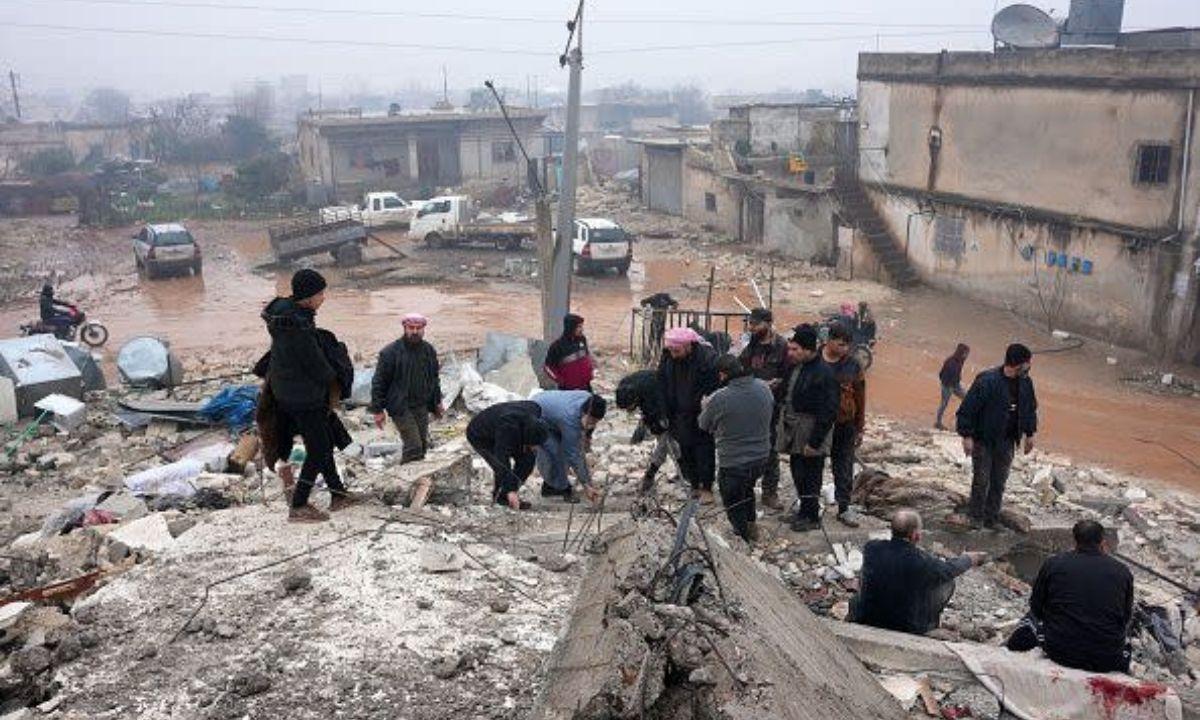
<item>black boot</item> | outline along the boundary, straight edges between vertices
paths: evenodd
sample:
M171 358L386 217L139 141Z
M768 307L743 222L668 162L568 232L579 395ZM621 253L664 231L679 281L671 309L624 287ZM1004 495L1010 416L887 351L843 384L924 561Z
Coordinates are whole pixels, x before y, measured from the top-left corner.
M653 489L657 473L659 469L659 465L651 464L647 469L642 479L640 491L643 494L649 493Z

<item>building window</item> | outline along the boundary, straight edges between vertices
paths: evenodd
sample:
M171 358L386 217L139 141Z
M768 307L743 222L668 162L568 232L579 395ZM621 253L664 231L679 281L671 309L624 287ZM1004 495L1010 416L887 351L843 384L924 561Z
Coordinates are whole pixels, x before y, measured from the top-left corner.
M713 212L717 212L717 202L714 194L706 192L705 195L705 207L706 211Z
M1165 184L1169 182L1171 159L1171 146L1162 144L1144 144L1138 146L1137 163L1137 182L1143 184Z
M513 141L496 141L492 143L492 154L493 162L500 163L506 163L515 162L515 150Z

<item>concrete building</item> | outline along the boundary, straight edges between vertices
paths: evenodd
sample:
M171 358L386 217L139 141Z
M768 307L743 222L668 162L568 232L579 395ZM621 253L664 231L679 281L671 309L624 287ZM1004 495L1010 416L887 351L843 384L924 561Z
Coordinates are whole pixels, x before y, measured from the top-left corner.
M145 152L148 122L140 120L132 120L128 122L108 124L51 122L15 123L0 125L0 177L13 176L23 160L41 150L54 149L67 149L76 164L89 158L100 160L118 157L140 160Z
M859 55L859 178L880 216L923 281L1019 312L1046 325L1087 333L1103 339L1200 361L1200 315L1197 311L1197 227L1200 210L1200 170L1198 166L1197 89L1200 85L1200 50L1076 49Z
M529 172L510 130L500 113L470 113L444 112L382 116L320 112L303 115L299 121L298 139L301 167L307 181L340 198L352 198L370 190L394 190L402 193L427 195L441 188L472 182L525 184ZM531 159L542 144L534 142L546 113L513 107L508 113Z
M730 107L728 117L713 122L705 140L657 139L637 140L641 147L641 192L643 204L651 209L683 216L731 238L788 256L828 264L837 263L837 203L833 190L834 170L843 145L838 139L852 133L852 106L762 103Z

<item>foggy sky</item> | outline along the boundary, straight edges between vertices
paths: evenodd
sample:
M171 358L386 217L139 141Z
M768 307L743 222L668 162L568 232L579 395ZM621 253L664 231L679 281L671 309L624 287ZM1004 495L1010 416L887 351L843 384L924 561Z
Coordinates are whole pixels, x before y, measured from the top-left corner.
M198 90L226 94L236 82L258 79L274 81L287 74L307 74L310 89L383 91L414 86L441 88L441 67L446 67L451 87L478 86L486 77L523 92L529 76L537 76L541 88L566 86L566 73L556 63L567 33L561 23L376 16L371 11L496 15L561 22L573 12L576 0L429 0L190 0L224 7L171 7L189 0L156 0L151 6L123 4L144 1L0 0L0 70L19 72L25 91L78 90L101 85L119 87L141 100ZM585 90L632 80L653 87L695 82L711 92L813 87L841 93L853 92L858 51L916 51L991 49L989 25L995 9L1010 3L993 0L749 0L741 3L706 0L590 0L585 15ZM1125 12L1125 29L1200 24L1200 0L1128 0ZM336 40L340 41L454 46L462 49L423 49L99 33L80 29L18 28L14 24ZM346 15L230 9L228 5L336 9ZM1035 1L1031 3L1064 17L1070 0ZM758 42L775 44L706 48L695 45ZM674 18L705 20L707 25L650 21ZM649 50L661 46L686 46L681 49ZM767 25L737 24L765 20ZM825 22L843 26L797 24ZM888 27L899 23L923 27Z

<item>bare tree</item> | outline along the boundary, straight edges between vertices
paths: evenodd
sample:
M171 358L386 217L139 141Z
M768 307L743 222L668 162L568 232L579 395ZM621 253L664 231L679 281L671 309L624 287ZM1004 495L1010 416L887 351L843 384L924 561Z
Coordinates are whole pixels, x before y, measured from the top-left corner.
M97 123L120 123L125 122L131 117L132 103L130 97L122 91L109 87L103 87L92 90L85 98L79 110L78 116L81 121Z
M235 89L233 95L234 115L253 120L265 126L270 124L274 113L275 103L275 97L274 88L267 82L256 82L250 85Z

